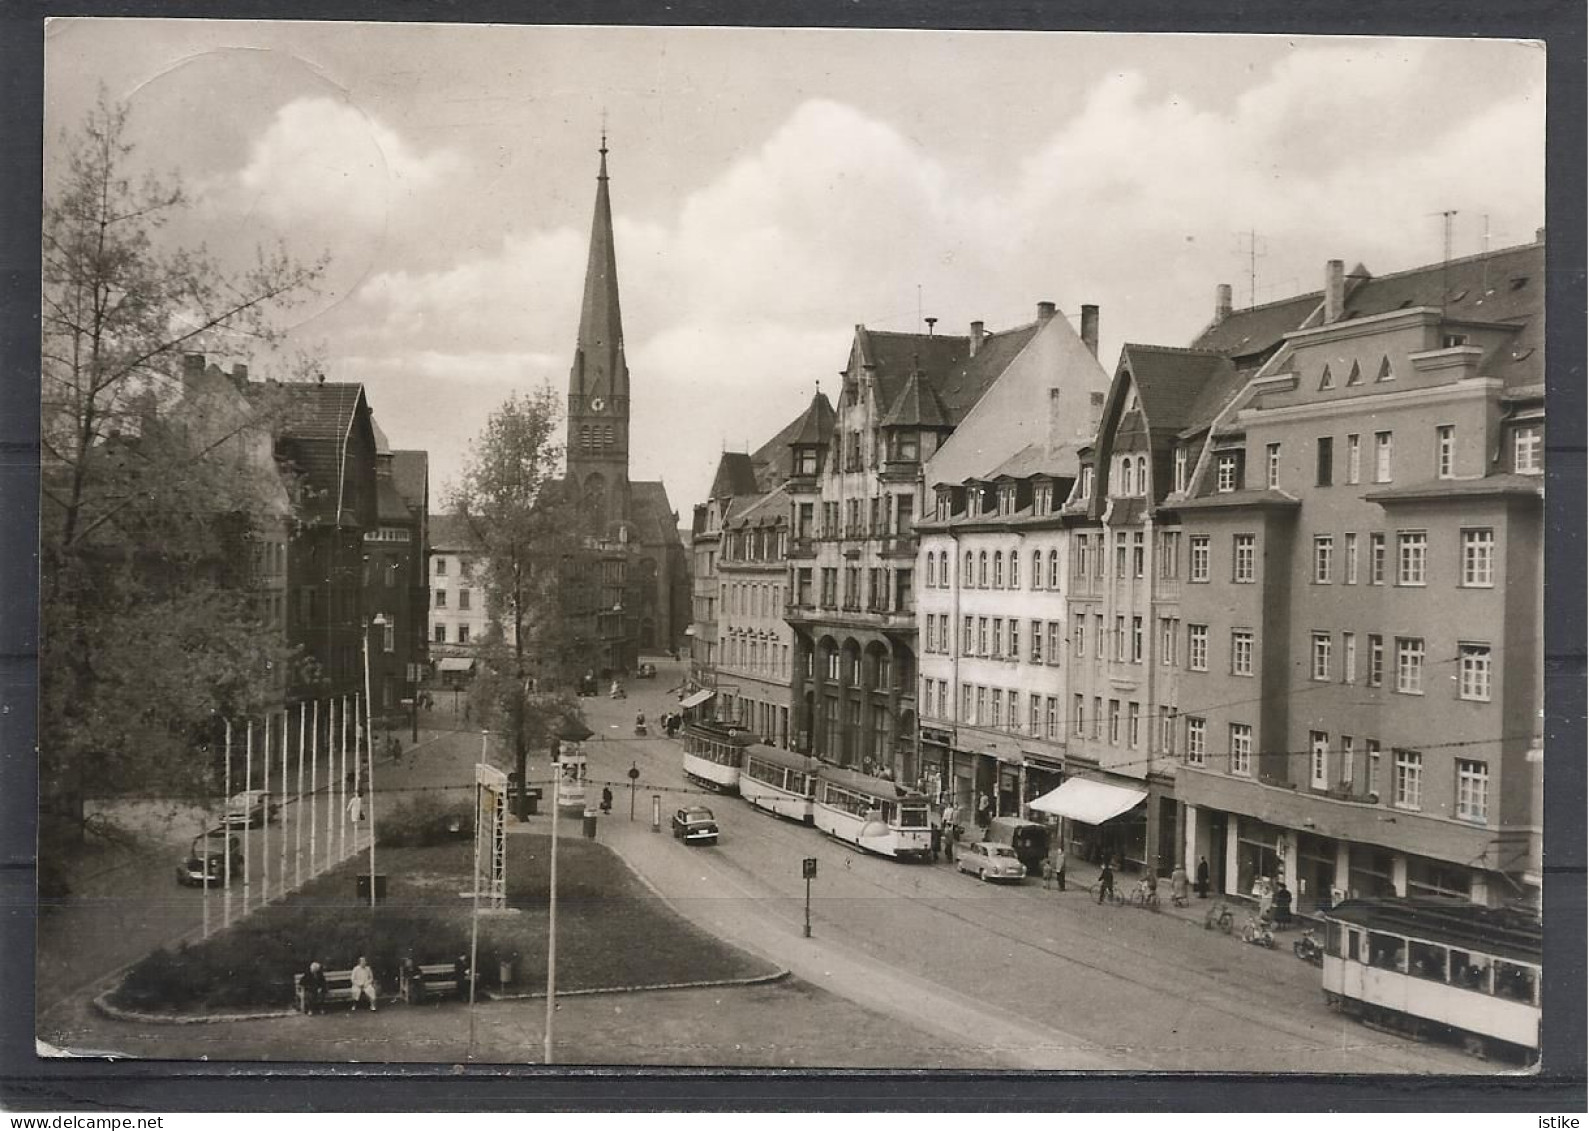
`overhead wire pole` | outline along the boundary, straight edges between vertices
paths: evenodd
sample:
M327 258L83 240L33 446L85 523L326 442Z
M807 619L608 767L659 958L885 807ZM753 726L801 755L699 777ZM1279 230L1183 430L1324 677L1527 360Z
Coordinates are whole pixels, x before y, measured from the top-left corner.
M476 1036L476 1016L475 1012L477 975L481 848L483 830L481 798L482 786L480 775L477 770L474 815L475 832L474 839L474 864L472 876L472 904L470 949L468 974L469 980L469 1033L468 1056L472 1061ZM489 730L482 730L481 764L487 764ZM529 789L527 782L521 781L520 786L521 791Z
M252 769L253 723L249 720L247 726L245 749L245 792L243 845L244 851L243 898L243 912L246 917L248 911L251 895L251 867L252 859L251 838L249 834L249 818L247 808L247 791L252 788ZM227 824L230 828L230 809L227 810Z
M225 751L223 816L222 820L224 863L223 867L225 884L223 895L223 927L229 927L231 922L232 884L232 858L230 850L230 826L226 819L226 807L230 802L231 794L232 723L229 718L225 722Z
M304 760L306 720L307 712L306 705L300 702L300 718L297 767L297 801L295 811L295 841L294 862L295 888L301 887L303 883L302 837L304 804Z
M289 745L290 731L288 710L283 707L281 727L281 789L284 803L288 786L289 768ZM278 896L284 897L288 891L286 882L287 872L288 849L285 816L279 832L278 877ZM267 805L266 821L269 822L269 809ZM285 813L285 803L279 811Z
M270 815L269 811L271 754L271 715L268 710L264 713L262 743L263 773L262 783L261 842L260 866L261 880L261 905L269 902L270 880L269 866L270 862Z
M311 877L318 875L317 845L317 833L319 813L318 764L318 723L319 719L318 698L313 703L313 710L310 733L310 810L309 843L310 873Z
M558 841L558 831L560 812L560 770L553 776L550 812L551 836L550 860L547 982L544 1045L544 1064L549 1065L554 1064L553 1053L556 975L556 925ZM527 783L521 783L521 788L527 788Z

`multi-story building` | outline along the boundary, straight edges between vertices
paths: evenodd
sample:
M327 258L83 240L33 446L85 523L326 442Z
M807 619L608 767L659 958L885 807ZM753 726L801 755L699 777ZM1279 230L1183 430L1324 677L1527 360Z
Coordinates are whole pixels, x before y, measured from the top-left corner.
M1542 756L1542 498L1545 253L1538 243L1380 277L1331 261L1323 290L1275 307L1224 315L1201 336L1199 348L1229 354L1262 325L1289 329L1258 370L1232 383L1219 408L1178 431L1164 448L1173 469L1166 504L1180 516L1184 541L1175 726L1180 735L1178 796L1185 806L1185 855L1207 857L1222 890L1246 895L1257 876L1284 877L1305 907L1349 895L1444 895L1492 903L1537 896L1539 880L1538 778Z
M797 734L809 749L828 760L874 772L885 770L906 781L918 781L915 594L917 545L915 526L921 469L985 392L1054 315L1053 303L1042 303L1037 323L991 336L976 322L967 337L880 332L857 326L847 362L830 447L793 443L794 473L789 481L797 552L787 616L796 633L792 696ZM811 540L802 537L801 513L809 514Z
M427 672L428 646L427 614L429 599L427 579L428 458L424 451L393 451L379 425L375 425L378 527L364 532L365 597L372 616L379 613L384 625L370 640L371 691L375 712L398 713L404 700L415 695Z
M486 595L478 575L483 549L462 515L436 514L429 517L430 653L436 673L449 683L465 676L473 669L476 650L491 625Z
M791 681L793 634L784 618L789 580L789 494L781 487L732 509L723 524L717 569L720 585L716 677L720 716L740 724L770 745L788 747L790 719L789 689Z
M923 478L929 504L917 526L921 544L916 568L922 785L933 795L982 815L1027 815L1024 803L1059 786L1064 766L1065 674L1069 630L1066 597L1068 539L1060 513L1077 473L1077 452L1091 440L1108 378L1097 362L1097 311L1084 306L1079 337L1062 316L1046 320L926 465Z

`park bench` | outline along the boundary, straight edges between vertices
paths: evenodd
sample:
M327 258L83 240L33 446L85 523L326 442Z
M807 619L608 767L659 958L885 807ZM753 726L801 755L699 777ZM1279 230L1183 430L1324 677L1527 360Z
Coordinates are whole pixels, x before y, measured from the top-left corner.
M326 989L323 1005L329 1005L335 1003L352 1003L354 999L352 984L352 969L335 971L325 970ZM297 1007L300 1012L308 1013L308 1005L305 988L303 984L304 973L296 973L294 977L294 994Z
M400 997L409 1004L418 1004L425 999L452 998L464 992L454 963L436 963L402 967L400 974Z

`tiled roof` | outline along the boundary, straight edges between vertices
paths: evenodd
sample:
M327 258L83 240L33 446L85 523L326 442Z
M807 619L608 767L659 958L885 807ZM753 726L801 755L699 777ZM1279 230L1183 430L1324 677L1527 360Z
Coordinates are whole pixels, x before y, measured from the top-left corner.
M642 545L649 547L668 546L672 541L672 532L676 529L677 515L672 507L664 484L660 481L630 481L630 516L640 535Z
M278 426L278 453L288 459L307 485L299 509L307 520L338 521L336 509L346 487L341 480L345 450L360 410L368 411L362 384L320 382L310 383L286 383L269 386L269 395L280 395L284 407Z
M430 542L433 552L478 552L481 548L464 517L456 514L433 514L429 516Z
M397 450L392 453L392 476L397 489L409 506L422 510L428 506L428 453L421 450Z
M362 384L331 382L302 383L290 382L271 387L282 392L285 405L282 421L282 433L300 439L325 439L340 441L347 435L364 393Z
M985 477L990 480L1004 477L1020 479L1044 475L1057 477L1072 478L1078 473L1077 449L1070 445L1063 445L1050 455L1044 442L1033 442L1015 453Z
M826 395L818 391L804 413L783 430L761 450L766 450L779 442L787 432L788 438L782 442L785 446L794 444L807 445L829 445L831 441L836 414Z
M1174 433L1192 425L1198 411L1217 411L1224 404L1215 391L1236 386L1239 376L1235 366L1224 357L1210 351L1128 343L1122 349L1122 365L1131 372L1150 428L1156 433Z
M894 403L912 372L919 370L934 383L940 382L965 360L969 351L969 338L869 330L863 326L857 328L856 339L861 351L861 360L875 380L875 398L882 411Z
M391 476L378 474L376 486L377 500L377 518L383 524L408 523L412 517L406 503Z
M724 526L738 528L768 525L774 525L788 518L789 495L780 487L769 493L744 500L735 499L735 505L724 522Z
M958 424L1002 374L1042 327L1042 323L1034 322L1023 326L985 336L974 356L966 356L942 378L934 381L935 388L948 412L952 423Z
M913 371L881 422L883 427L952 427L953 423L943 402L933 387L919 371Z
M727 495L753 493L756 489L756 474L752 456L748 453L722 452L709 497L718 498Z
M1224 319L1207 327L1191 345L1196 348L1235 357L1251 357L1267 354L1278 346L1286 333L1298 329L1322 302L1322 292L1314 292L1235 311Z

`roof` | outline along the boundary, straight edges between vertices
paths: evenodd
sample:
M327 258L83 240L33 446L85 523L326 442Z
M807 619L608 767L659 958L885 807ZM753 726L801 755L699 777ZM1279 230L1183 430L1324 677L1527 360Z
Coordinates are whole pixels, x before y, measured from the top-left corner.
M1512 495L1535 499L1542 498L1544 487L1543 477L1508 473L1490 475L1476 479L1439 479L1373 490L1362 496L1366 501L1384 503L1434 501L1445 499L1462 500L1483 496L1490 497Z
M270 386L282 393L284 404L281 426L282 433L298 439L324 439L340 441L347 435L364 394L363 384L321 381L313 383L289 382Z
M1205 350L1128 343L1122 349L1121 366L1130 371L1150 428L1156 433L1177 432L1197 422L1206 423L1221 409L1243 380L1241 372L1224 356Z
M407 504L391 476L378 474L376 486L377 518L381 524L406 524L412 521L412 515Z
M925 795L901 783L875 777L853 770L822 762L818 770L819 778L842 788L886 799L904 801L926 801Z
M464 517L456 514L430 514L429 519L430 546L433 552L478 552L481 548Z
M814 757L793 751L756 743L745 748L744 757L748 758L753 757L765 763L808 773L815 771L819 763Z
M737 528L770 525L775 525L788 519L789 495L780 487L770 493L746 499L736 499L734 505L724 519L723 526Z
M1020 479L1043 475L1058 477L1074 477L1078 469L1077 451L1072 445L1062 445L1050 454L1045 442L1033 442L1019 450L990 472L985 478L992 479L1004 477Z
M881 421L881 426L942 428L954 426L947 409L936 391L919 370L914 370Z
M394 484L408 506L424 511L428 504L428 452L420 450L397 450L392 452L392 476Z
M870 362L876 383L877 403L886 411L897 402L913 376L930 384L947 426L958 424L1041 328L1041 322L983 336L973 356L968 337L894 333L858 328L857 339L862 345L862 360Z
M726 452L721 453L719 463L708 497L717 498L727 495L746 494L755 492L757 486L755 468L752 456L748 453Z
M828 445L831 441L836 415L832 405L827 396L818 390L806 410L770 442L768 446L778 442L786 433L790 433L784 444L815 445Z
M1268 353L1278 346L1286 333L1300 328L1323 301L1322 290L1235 311L1209 326L1192 343L1195 348L1234 357L1251 357Z
M1326 914L1330 918L1376 930L1471 949L1505 959L1520 960L1538 964L1542 955L1542 928L1538 920L1514 910L1488 907L1456 900L1392 898L1351 899L1336 905Z
M630 481L630 517L638 531L642 547L665 547L674 544L673 532L677 529L678 516L672 507L664 484L660 481Z
M280 396L283 407L277 431L279 453L289 459L308 487L298 505L306 519L340 521L338 505L348 506L348 485L343 482L345 444L353 435L360 412L369 415L363 384L318 381L313 383L290 382L269 386L270 392L259 395Z

